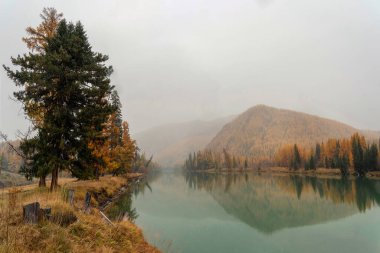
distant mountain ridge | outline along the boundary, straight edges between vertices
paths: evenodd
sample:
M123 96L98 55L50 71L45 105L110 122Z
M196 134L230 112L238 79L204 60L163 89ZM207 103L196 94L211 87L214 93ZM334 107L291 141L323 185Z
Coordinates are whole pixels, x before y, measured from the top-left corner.
M379 141L380 132L365 130L360 130L346 124L337 121L299 112L262 105L257 105L237 116L231 116L209 121L192 121L183 123L163 125L132 135L139 147L148 155L154 155L154 160L164 167L175 167L182 166L189 153L205 149L209 149L216 152L221 152L225 149L236 155L266 158L273 158L277 150L284 145L297 143L306 147L313 147L318 142L325 141L330 138L349 138L354 132L361 132L367 139Z
M138 146L148 155L154 155L154 161L158 162L163 167L171 167L182 166L182 164L190 152L195 152L205 148L206 146L212 139L222 128L226 123L232 120L235 116L230 116L226 117L208 121L193 121L175 124L170 124L157 127L132 135L137 142Z
M316 142L324 141L330 138L347 138L356 132L359 132L368 138L374 140L380 138L380 133L373 131L363 131L337 121L323 118L309 114L282 109L279 109L263 105L259 105L249 109L224 126L206 147L212 151L221 152L225 149L229 152L236 155L260 157L261 158L272 158L277 150L284 145L297 143L306 147L313 147Z

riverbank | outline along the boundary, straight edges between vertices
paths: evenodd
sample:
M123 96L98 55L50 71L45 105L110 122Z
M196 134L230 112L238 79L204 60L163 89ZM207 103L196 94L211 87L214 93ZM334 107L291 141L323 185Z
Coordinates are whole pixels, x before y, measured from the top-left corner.
M108 176L102 177L98 180L78 181L74 179L60 179L60 189L51 193L47 188L38 188L37 184L3 189L0 193L0 252L118 252L159 252L159 250L147 243L144 238L141 230L135 225L129 221L115 222L111 224L104 219L99 209L103 205L114 198L132 181L139 178L142 174L131 174L127 177L114 177ZM50 219L35 225L23 223L22 206L33 202L39 202L42 208L50 207L52 212ZM86 192L91 192L91 210L87 213L83 212L84 200ZM68 189L74 189L74 196L73 207L65 201Z
M334 177L341 176L341 172L340 169L320 168L315 169L317 170L308 170L302 169L294 170L284 167L268 167L270 168L255 169L251 168L243 169L223 169L217 170L213 169L203 170L197 170L193 172L216 173L236 173L249 172L264 173L281 174L302 175L322 177L325 176ZM371 171L366 174L366 178L380 179L380 171ZM348 176L355 177L355 170L350 170Z

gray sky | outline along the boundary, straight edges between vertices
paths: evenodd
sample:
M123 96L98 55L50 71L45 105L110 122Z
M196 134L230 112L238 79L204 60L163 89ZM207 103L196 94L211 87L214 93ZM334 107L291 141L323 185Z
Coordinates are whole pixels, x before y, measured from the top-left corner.
M82 21L94 49L110 56L110 64L116 69L111 79L119 91L123 105L123 113L129 122L132 132L137 132L160 124L211 118L240 113L257 104L263 104L311 113L345 122L359 128L380 130L380 0L206 0L164 0L74 1L0 0L0 63L10 65L10 57L27 51L21 39L27 26L40 24L39 14L44 7L55 7L70 21ZM10 99L15 86L6 76L4 71L0 68L0 130L13 137L17 129L26 129L27 124L19 105Z

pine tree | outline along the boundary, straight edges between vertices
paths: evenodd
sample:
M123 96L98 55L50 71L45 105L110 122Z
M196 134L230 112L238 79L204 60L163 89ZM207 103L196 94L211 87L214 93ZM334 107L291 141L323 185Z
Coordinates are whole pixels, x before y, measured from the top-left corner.
M26 30L28 36L21 38L26 44L29 49L36 54L45 54L46 47L49 39L55 36L58 25L64 14L58 12L53 8L44 8L40 15L42 22L35 28L29 26ZM43 120L46 109L37 102L33 100L29 100L29 102L24 104L24 109L26 114L34 126L39 126L43 124ZM46 177L49 170L45 168L40 170L38 174L40 175L39 186L46 186ZM30 173L35 169L31 168L27 160L22 167L21 172L26 172L30 176L34 173ZM33 85L30 85L27 83L24 84L25 90L29 90L33 89ZM23 147L27 148L34 150L38 147L33 147L29 144ZM24 151L30 154L32 153L27 150ZM33 140L31 143L35 143Z
M12 58L12 63L20 69L14 71L4 65L7 75L22 89L14 93L16 99L22 102L25 111L28 115L29 103L33 103L44 112L42 124L34 126L37 133L35 138L30 141L25 141L24 146L27 152L32 154L32 168L31 172L35 177L48 167L52 174L51 189L55 189L58 184L58 170L68 169L75 176L79 178L87 178L94 175L94 166L99 158L93 156L88 144L92 142L100 143L106 141L102 134L103 126L110 114L114 112L109 100L113 88L110 84L109 77L113 69L104 65L108 57L92 51L83 27L79 21L76 25L61 20L54 36L48 39L43 54L29 54Z
M295 170L299 169L301 165L301 157L299 151L298 146L295 144L293 148L293 153L292 168Z
M340 168L341 164L340 149L340 143L341 142L337 141L335 147L333 155L332 164L332 168Z
M349 155L346 153L344 153L342 159L341 158L341 163L340 167L341 173L344 177L345 176L349 174Z
M312 170L316 170L316 164L315 160L314 155L311 155L309 161L309 169Z
M316 145L315 152L315 156L316 164L318 164L321 159L321 146L318 142Z
M351 143L353 159L353 163L356 173L361 176L365 175L366 171L365 172L364 161L364 156L363 143L362 139L357 132L351 138Z
M368 155L367 156L367 170L371 170L373 171L378 169L378 148L376 144L371 144L371 145L367 150Z
M118 129L119 129L119 132L112 133L111 137L110 135L111 141L111 142L116 144L117 145L121 145L122 141L123 130L122 125L123 121L122 118L122 114L121 109L122 107L118 93L116 90L113 90L112 94L111 95L111 101L113 108L115 111L114 115L111 120L113 125Z

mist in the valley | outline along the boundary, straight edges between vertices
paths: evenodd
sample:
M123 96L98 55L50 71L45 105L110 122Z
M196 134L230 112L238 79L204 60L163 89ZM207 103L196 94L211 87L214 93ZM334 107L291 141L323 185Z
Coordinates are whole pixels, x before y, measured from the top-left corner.
M94 50L108 55L115 71L112 77L112 82L119 92L123 106L123 115L129 122L132 133L136 133L158 125L199 119L205 120L238 114L257 104L263 104L305 112L342 121L358 128L380 130L380 98L380 2L376 0L314 0L310 1L298 0L285 1L281 0L215 0L203 1L163 0L77 1L37 1L1 0L0 5L0 32L1 36L0 63L10 66L10 57L27 52L25 44L21 41L27 26L37 26L40 21L39 15L44 7L54 7L70 21L82 21ZM29 124L24 118L20 104L12 100L12 94L16 89L14 83L0 69L0 130L14 138L17 129L25 130Z

